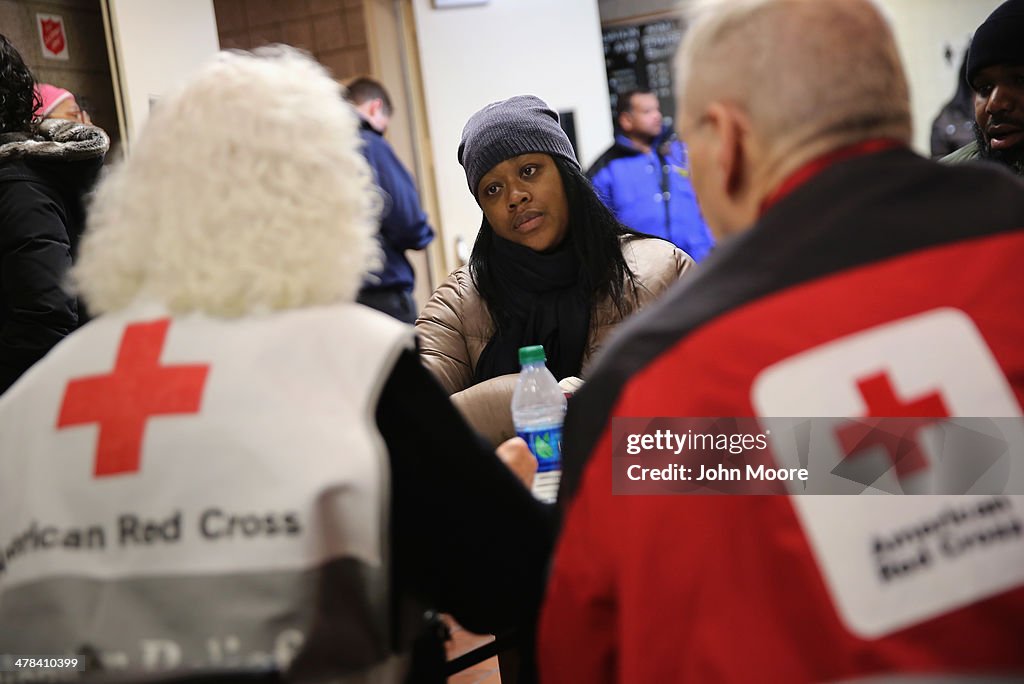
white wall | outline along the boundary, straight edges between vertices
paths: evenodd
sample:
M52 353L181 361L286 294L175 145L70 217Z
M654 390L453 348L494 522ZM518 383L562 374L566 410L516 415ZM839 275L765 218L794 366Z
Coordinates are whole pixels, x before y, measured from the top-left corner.
M963 50L974 31L1003 0L876 0L888 13L893 24L904 65L910 82L912 111L914 116L914 147L923 154L929 154L931 124L943 105L952 98L956 90L956 81ZM948 62L943 58L947 44L953 48L953 58Z
M220 47L212 0L108 0L108 9L118 65L120 86L122 90L126 126L124 133L128 143L137 136L148 117L151 101L155 100L189 76Z
M480 224L481 211L470 194L462 167L457 162L457 151L463 127L470 116L486 104L518 94L536 94L558 111L574 110L578 150L584 168L602 153L613 137L597 1L593 0L491 0L487 5L434 10L431 0L413 0L420 60L436 178L445 257L450 269L458 265L454 258L454 241L459 235L471 245Z

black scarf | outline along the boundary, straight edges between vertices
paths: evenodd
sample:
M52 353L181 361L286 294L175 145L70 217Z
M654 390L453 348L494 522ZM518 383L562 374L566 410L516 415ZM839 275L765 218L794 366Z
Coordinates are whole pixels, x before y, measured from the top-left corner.
M478 359L475 376L476 383L498 376L519 371L518 350L521 346L544 345L548 366L557 379L579 375L588 338L591 310L590 293L584 291L580 277L580 265L569 237L553 251L541 253L503 239L495 234L488 258L498 297L496 309L507 313Z

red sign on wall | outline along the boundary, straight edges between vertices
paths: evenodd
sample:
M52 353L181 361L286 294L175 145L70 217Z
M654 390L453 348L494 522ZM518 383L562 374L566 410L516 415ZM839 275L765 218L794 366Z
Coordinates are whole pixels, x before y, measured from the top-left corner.
M66 60L69 58L66 34L63 17L59 15L45 14L36 15L43 57L50 59Z

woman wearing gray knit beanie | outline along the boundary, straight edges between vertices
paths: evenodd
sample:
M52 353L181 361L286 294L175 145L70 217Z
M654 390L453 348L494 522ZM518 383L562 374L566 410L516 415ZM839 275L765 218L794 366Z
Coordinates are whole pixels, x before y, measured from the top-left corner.
M693 265L690 257L667 241L637 233L620 224L597 197L552 109L536 96L524 95L491 104L474 114L464 128L457 156L466 172L469 188L484 214L469 264L455 271L432 295L416 323L422 359L472 424L495 443L514 435L509 403L519 369L518 348L530 345L544 345L549 369L570 390L578 386L597 348L618 323L653 300Z

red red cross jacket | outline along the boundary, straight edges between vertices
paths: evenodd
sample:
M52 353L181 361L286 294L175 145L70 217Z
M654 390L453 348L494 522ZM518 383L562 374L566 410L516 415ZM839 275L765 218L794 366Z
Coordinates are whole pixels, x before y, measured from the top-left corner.
M732 496L612 496L611 418L623 416L833 416L916 415L941 401L950 415L1020 416L1024 392L1024 185L997 168L942 168L901 148L835 162L772 206L749 231L711 257L701 274L634 319L610 346L585 388L569 404L562 494L564 526L553 565L538 637L543 682L830 681L895 672L962 673L1024 671L1024 534L1024 497ZM865 570L878 560L870 539L911 540L901 549L929 556L920 566L893 579Z

